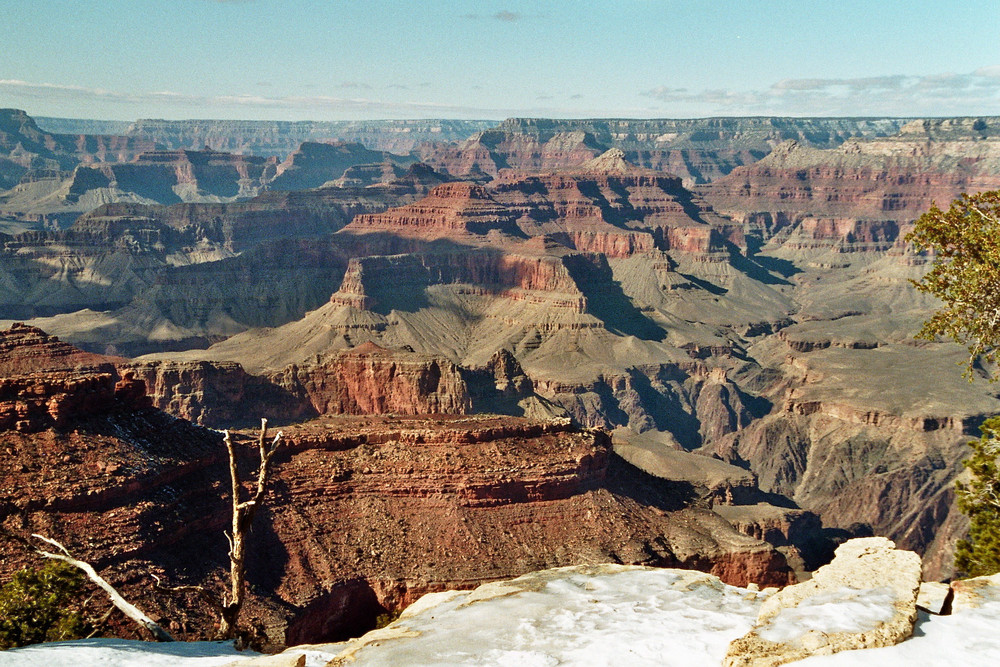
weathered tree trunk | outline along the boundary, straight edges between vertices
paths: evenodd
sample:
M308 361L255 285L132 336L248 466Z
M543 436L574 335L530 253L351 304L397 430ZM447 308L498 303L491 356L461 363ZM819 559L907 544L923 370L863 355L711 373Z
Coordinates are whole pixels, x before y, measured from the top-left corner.
M64 546L55 540L38 534L33 534L34 537L58 548L63 554L44 551L40 549L35 549L39 554L47 558L59 560L67 563L82 570L94 583L108 594L113 604L129 618L150 632L157 641L174 641L171 635L158 624L136 607L124 599L117 590L98 574L90 564L72 557L72 556Z
M237 629L238 617L244 601L245 591L245 573L246 533L252 524L256 511L263 501L270 470L270 463L280 444L282 432L278 432L269 449L266 442L267 434L267 419L262 419L258 445L261 462L258 469L256 490L251 499L240 503L242 485L238 471L236 450L228 430L224 431L224 441L228 451L232 488L231 492L232 508L232 533L229 537L230 545L230 591L228 601L224 601L221 612L220 635L227 639L234 637Z

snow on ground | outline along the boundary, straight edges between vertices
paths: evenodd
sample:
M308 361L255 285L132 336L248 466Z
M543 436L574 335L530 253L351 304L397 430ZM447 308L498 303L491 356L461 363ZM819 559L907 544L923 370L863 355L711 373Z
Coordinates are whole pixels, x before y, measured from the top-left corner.
M319 667L344 650L353 651L354 666L457 665L528 667L557 665L702 666L719 666L730 641L746 633L756 617L762 598L754 592L724 585L715 578L697 572L618 566L596 566L552 570L486 586L473 591L439 593L424 597L395 623L352 642L291 649L307 654L308 666ZM948 617L921 614L913 637L894 647L845 652L800 661L803 667L848 666L909 667L932 665L994 666L1000 663L1000 598L987 601L979 609L963 609ZM88 664L115 667L216 666L247 656L222 643L159 644L118 640L88 640L39 645L0 653L0 667L75 667ZM865 624L884 610L884 602L877 592L820 601L813 614L789 615L781 620L792 637L820 624L830 629Z
M759 602L753 592L723 584L716 578L699 572L614 566L551 570L463 593L447 593L424 597L417 613L409 612L396 625L421 634L417 637L379 640L380 646L360 649L351 665L462 665L543 667L553 665L676 665L680 667L719 666L730 640L747 632L755 619Z
M91 665L106 667L166 667L176 665L188 667L209 667L226 664L243 657L260 655L256 653L236 651L231 642L178 642L160 643L118 639L91 639L41 644L0 652L0 665L15 667L81 667Z
M863 590L844 587L807 598L796 607L784 608L765 626L756 632L764 639L778 643L791 641L810 631L817 631L829 634L839 632L857 633L872 630L881 622L889 621L895 614L894 603L897 597L893 590L886 588Z
M914 667L926 665L961 665L965 667L994 667L1000 663L1000 603L994 602L977 609L962 610L950 616L935 616L920 612L912 637L895 646L857 651L846 651L829 656L816 656L794 663L803 667Z

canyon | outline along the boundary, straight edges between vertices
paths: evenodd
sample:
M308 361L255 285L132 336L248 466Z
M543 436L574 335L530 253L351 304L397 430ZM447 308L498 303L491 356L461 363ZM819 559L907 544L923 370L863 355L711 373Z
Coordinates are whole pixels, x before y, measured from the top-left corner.
M968 355L958 345L912 338L938 304L911 287L933 259L913 252L904 239L917 215L960 194L1000 188L1000 121L994 118L601 120L517 119L425 135L434 124L375 123L333 136L291 135L268 123L136 123L116 158L41 131L28 117L9 113L4 136L36 136L31 159L4 157L0 274L3 359L0 420L18 453L34 438L50 449L74 448L66 465L93 465L99 449L117 453L55 509L8 502L3 525L83 532L111 511L149 546L121 556L107 543L88 553L138 590L145 590L127 563L169 573L200 546L180 528L198 503L219 508L198 520L217 534L212 559L188 581L218 577L225 508L216 428L249 428L262 416L283 427L287 442L259 558L283 564L262 577L252 608L277 644L353 633L337 610L354 604L368 620L427 591L472 585L545 567L603 561L694 567L734 579L747 570L763 581L822 564L833 543L853 535L885 535L922 556L925 579L950 578L953 544L968 526L954 505L953 485L979 423L1000 410L986 367L968 384L955 366ZM178 480L145 495L89 507L78 519L58 513L87 495L111 498L109 465L131 461L149 430L92 445L77 440L75 420L137 419L135 428L159 430L167 412L198 437L141 474ZM158 198L116 194L89 210L90 194L128 180L129 169L165 174ZM43 209L41 180L80 179L78 207ZM150 530L128 507L156 514L155 497L179 497ZM304 625L297 613L307 607L335 620L325 629ZM67 399L78 388L101 398L92 405ZM23 465L44 469L40 452Z

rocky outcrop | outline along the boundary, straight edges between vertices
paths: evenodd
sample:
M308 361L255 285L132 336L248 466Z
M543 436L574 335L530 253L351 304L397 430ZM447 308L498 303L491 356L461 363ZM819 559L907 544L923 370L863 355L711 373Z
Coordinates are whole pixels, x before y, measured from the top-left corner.
M980 608L985 605L1000 601L1000 573L992 575L976 577L952 582L951 589L954 595L951 606L953 612L959 613L965 610Z
M345 231L355 233L363 233L373 231L387 231L407 235L418 235L429 238L437 236L452 236L466 234L484 235L493 230L510 233L515 231L512 212L494 200L483 187L467 182L456 182L436 186L426 197L415 203L380 214L356 216Z
M113 365L125 359L85 352L46 333L42 329L15 322L10 328L0 331L0 377L28 376L33 373L65 370L94 369L109 372L113 369Z
M418 354L408 350L387 350L370 341L347 350L317 356L314 361L295 364L265 375L251 375L235 362L184 361L162 360L141 362L120 360L116 370L143 382L154 407L197 424L219 428L247 427L263 417L278 425L322 415L445 414L496 413L527 416L562 415L563 411L535 394L532 383L509 350L498 350L484 367L461 367L442 357Z
M895 550L895 544L884 538L863 538L849 541L838 547L833 562L817 570L809 581L784 588L765 600L760 610L755 627L745 636L730 643L724 667L773 667L815 655L829 655L839 651L890 646L910 637L917 616L916 599L920 583L920 559L915 553ZM820 605L856 603L857 611L853 619L834 620L812 615ZM789 622L799 620L797 627Z
M185 362L157 361L120 364L119 368L144 384L145 391L154 407L167 413L200 425L215 427L251 426L263 417L278 424L315 417L318 413L300 396L294 395L264 378L248 374L239 364L222 362Z
M713 510L732 524L735 529L742 533L767 542L777 547L791 547L794 551L784 551L790 562L800 563L804 570L811 571L831 560L833 544L824 533L820 517L811 511L775 506L762 501L756 504L714 504Z
M578 562L613 560L662 564L677 562L715 571L732 580L758 579L787 581L787 571L768 572L776 563L766 550L758 551L711 514L690 510L662 515L648 512L653 497L668 487L649 482L635 502L619 495L632 469L609 458L608 440L597 433L574 433L565 422L543 425L509 419L440 417L428 422L387 417L374 421L350 420L336 430L314 426L286 429L293 457L280 474L291 489L315 488L309 493L342 499L328 509L307 501L274 507L277 530L298 532L310 524L326 526L321 541L339 557L320 562L310 555L299 561L286 584L292 586L298 570L327 571L333 562L366 578L382 605L391 608L408 603L423 593L458 581L463 588L512 570L527 571L561 560L560 553ZM372 526L356 519L377 497L381 517ZM626 506L633 537L606 551L617 539ZM572 525L588 510L591 517L580 532ZM642 526L661 531L659 540L649 541Z
M66 371L43 372L25 376L0 378L0 430L15 430L23 432L37 432L50 427L61 428L74 420L83 419L112 412L142 409L150 406L145 396L144 385L128 375L116 383L111 373L86 373Z
M328 356L309 366L290 366L282 372L271 376L272 381L290 394L305 397L317 414L466 414L473 408L461 368L447 360L405 352L392 352L369 341L350 350Z

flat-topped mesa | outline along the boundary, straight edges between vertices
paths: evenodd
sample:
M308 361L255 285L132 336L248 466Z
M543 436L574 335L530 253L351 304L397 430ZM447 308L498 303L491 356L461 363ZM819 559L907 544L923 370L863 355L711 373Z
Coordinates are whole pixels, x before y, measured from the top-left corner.
M76 201L92 192L108 191L105 200L128 199L164 204L170 204L182 201L230 201L257 195L274 173L276 160L255 156L243 156L206 149L198 151L192 150L154 151L142 153L128 163L100 163L77 167L69 184L68 201Z
M415 290L420 292L433 285L453 285L467 294L500 294L513 299L535 299L556 307L567 308L579 313L586 311L586 299L567 268L564 257L545 255L525 255L500 252L487 248L438 252L424 252L398 255L357 257L351 259L340 288L331 298L331 303L367 310L374 309L387 313L390 309L409 310L414 307L413 296Z
M407 174L407 170L390 161L354 165L345 169L341 176L323 184L324 186L341 187L368 187L374 185L386 183L404 178ZM431 167L426 168L434 173Z
M515 235L517 231L512 212L492 198L484 187L468 182L453 182L435 186L425 198L412 204L392 209L379 214L359 215L342 231L349 233L391 232L395 234L418 236L430 238L458 235L484 235L492 230Z
M277 190L294 190L314 188L341 177L346 169L364 164L389 162L394 163L409 163L413 159L394 155L381 151L368 150L363 144L340 141L329 142L304 142L281 163L277 166L275 175L268 187Z
M596 142L591 134L581 131L556 132L543 136L493 129L479 133L457 146L425 146L419 153L421 159L438 169L457 176L483 176L496 177L502 169L509 168L531 172L584 163L603 152L605 148Z

